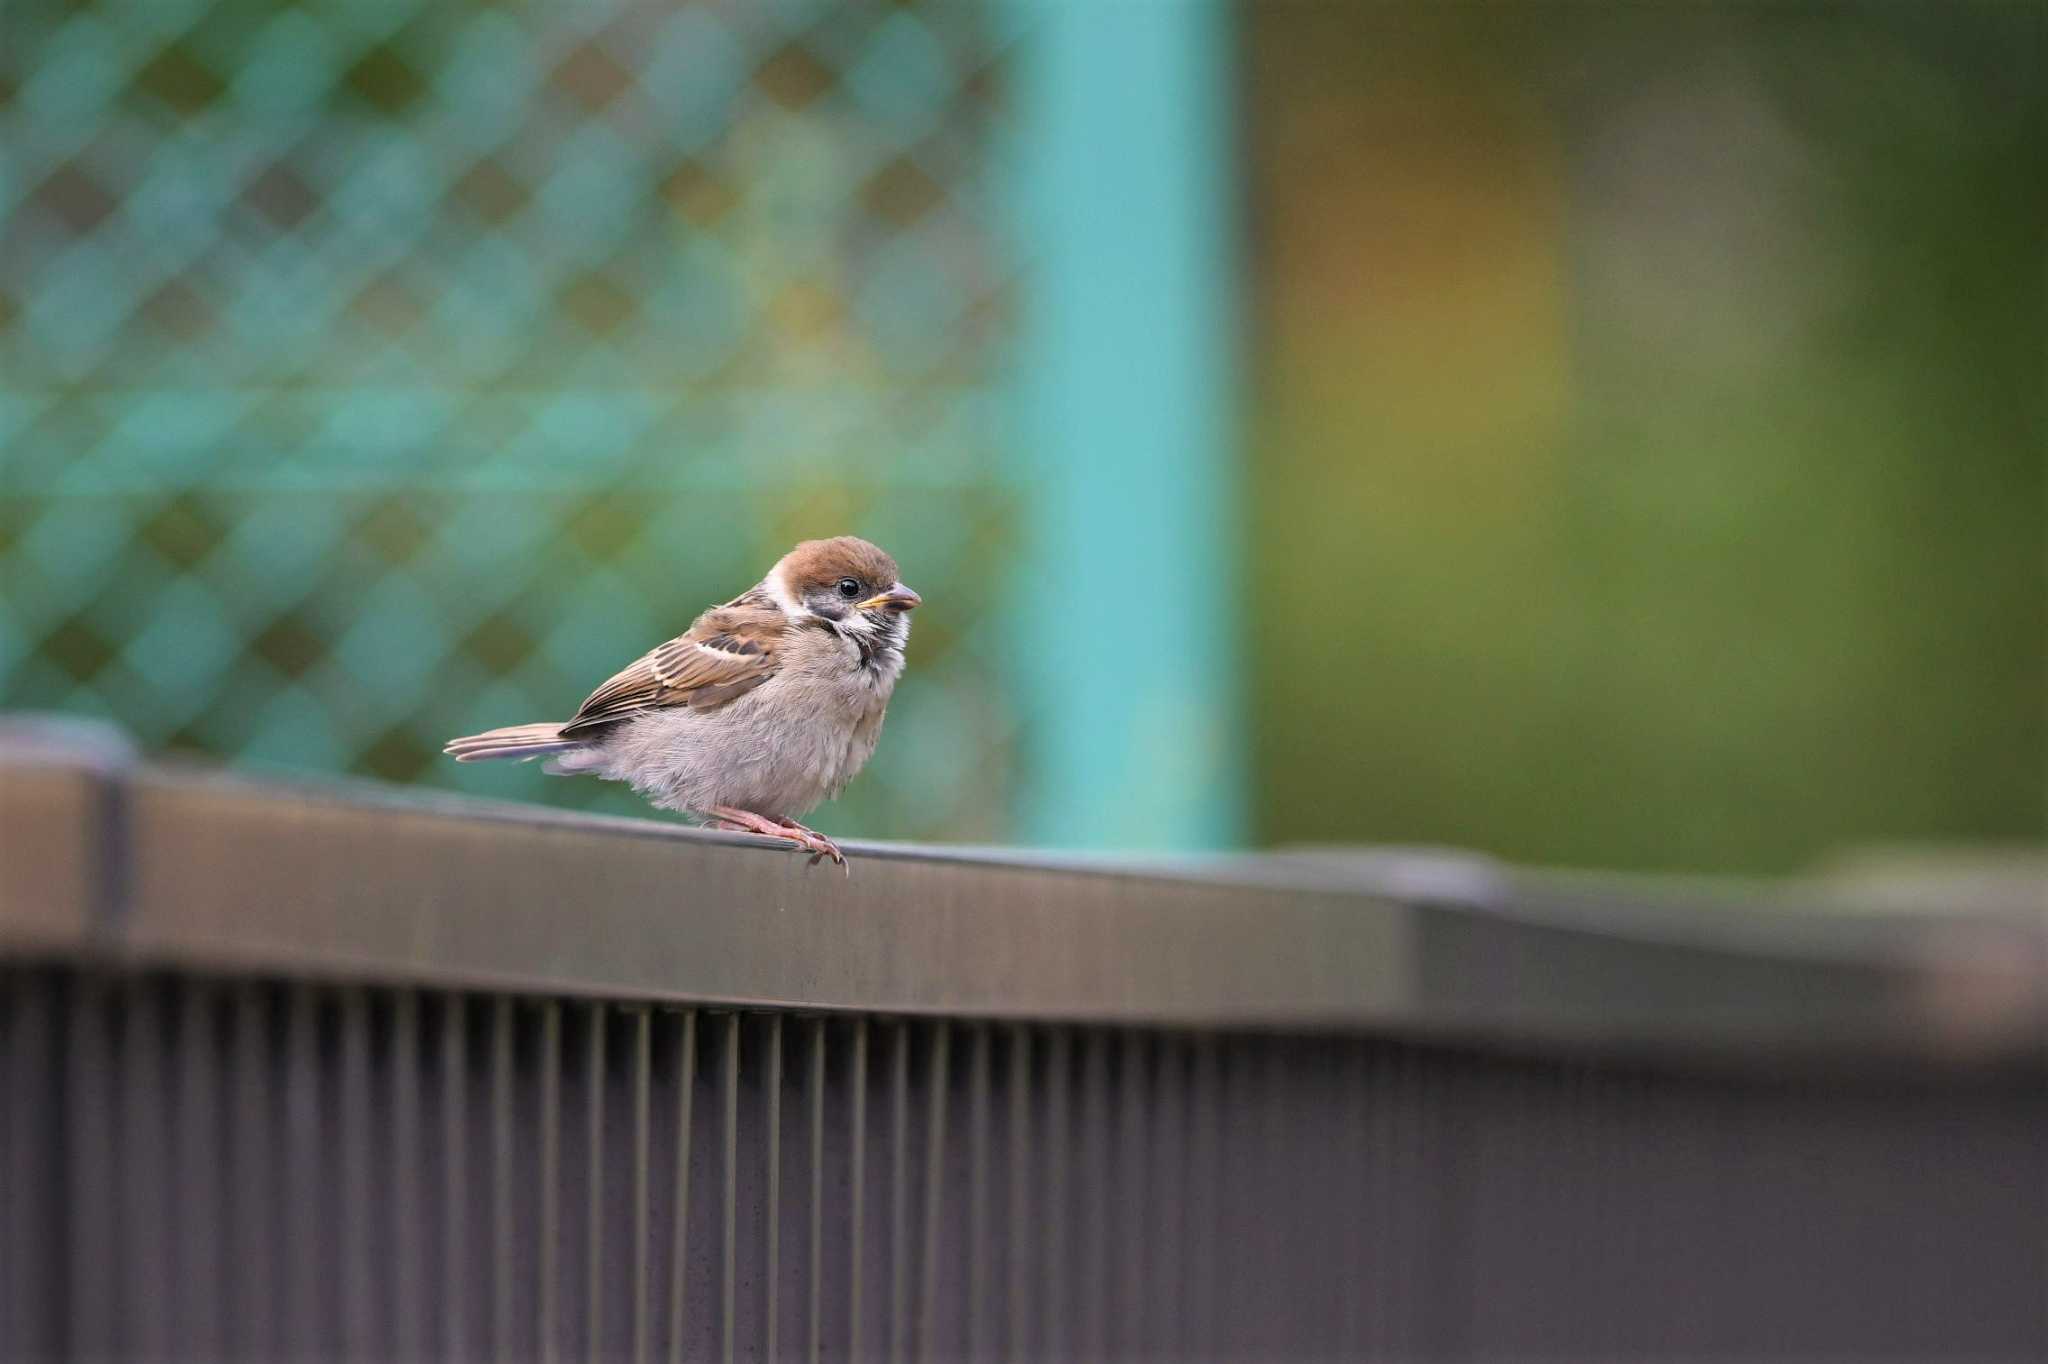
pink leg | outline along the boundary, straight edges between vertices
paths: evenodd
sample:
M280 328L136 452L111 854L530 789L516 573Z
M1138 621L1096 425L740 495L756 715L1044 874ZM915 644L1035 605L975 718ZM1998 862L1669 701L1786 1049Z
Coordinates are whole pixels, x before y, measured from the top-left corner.
M727 806L718 806L705 813L713 818L712 827L739 832L748 832L785 841L800 851L811 853L810 865L814 866L825 857L831 857L850 873L845 857L830 840L789 820L773 820L753 812Z

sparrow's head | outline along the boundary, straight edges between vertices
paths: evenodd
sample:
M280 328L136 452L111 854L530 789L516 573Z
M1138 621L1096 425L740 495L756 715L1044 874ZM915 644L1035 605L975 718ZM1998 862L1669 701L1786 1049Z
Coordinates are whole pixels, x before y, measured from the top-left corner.
M766 579L770 592L786 610L801 610L855 631L897 633L905 623L901 617L920 603L920 596L901 582L896 562L879 547L853 536L801 542L775 566Z

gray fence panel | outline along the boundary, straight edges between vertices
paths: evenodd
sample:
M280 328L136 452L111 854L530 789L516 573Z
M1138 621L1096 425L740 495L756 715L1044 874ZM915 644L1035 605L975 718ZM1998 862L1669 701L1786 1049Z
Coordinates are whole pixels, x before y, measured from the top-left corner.
M2048 1357L2048 1128L2041 923L2024 915L1862 917L1510 880L1425 896L1327 866L1265 861L1196 873L863 850L851 883L731 838L50 759L0 760L0 1197L0 1358L27 1360L1133 1360L2036 1359Z
M2048 1097L2009 1073L1705 1077L1650 1067L1513 1058L1368 1039L1012 1028L1005 1039L936 1019L886 1022L882 1150L861 1192L894 1216L853 1221L849 1121L864 1074L853 1066L868 1020L638 1011L457 993L14 967L4 977L9 1251L0 1344L13 1359L1010 1359L2041 1358L2048 1193ZM466 1062L502 1046L510 1020L512 1064L495 1079ZM995 1217L994 1188L1015 1188L1014 1210ZM822 1041L823 1070L788 1064ZM855 1278L868 1312L856 1339Z

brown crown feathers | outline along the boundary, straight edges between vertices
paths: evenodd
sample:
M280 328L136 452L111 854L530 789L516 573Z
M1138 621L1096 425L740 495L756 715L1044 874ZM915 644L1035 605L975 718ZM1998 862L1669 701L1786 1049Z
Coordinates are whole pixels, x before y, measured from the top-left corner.
M854 578L870 591L880 592L896 584L901 575L892 557L875 545L856 537L843 536L829 539L805 541L798 544L783 560L784 578L790 590L800 596L813 589L830 587L845 578Z

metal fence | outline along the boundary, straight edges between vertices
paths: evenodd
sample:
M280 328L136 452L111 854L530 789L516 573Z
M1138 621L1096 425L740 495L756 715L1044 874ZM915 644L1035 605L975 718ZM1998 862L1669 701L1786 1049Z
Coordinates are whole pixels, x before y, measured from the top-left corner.
M2048 1349L2048 1086L2043 1085L2048 966L2038 919L1846 914L1840 906L1550 882L1464 864L1271 858L1193 868L1087 865L911 849L857 848L850 881L734 836L369 790L295 789L18 744L0 767L0 1191L0 1354L11 1359L2039 1359Z

